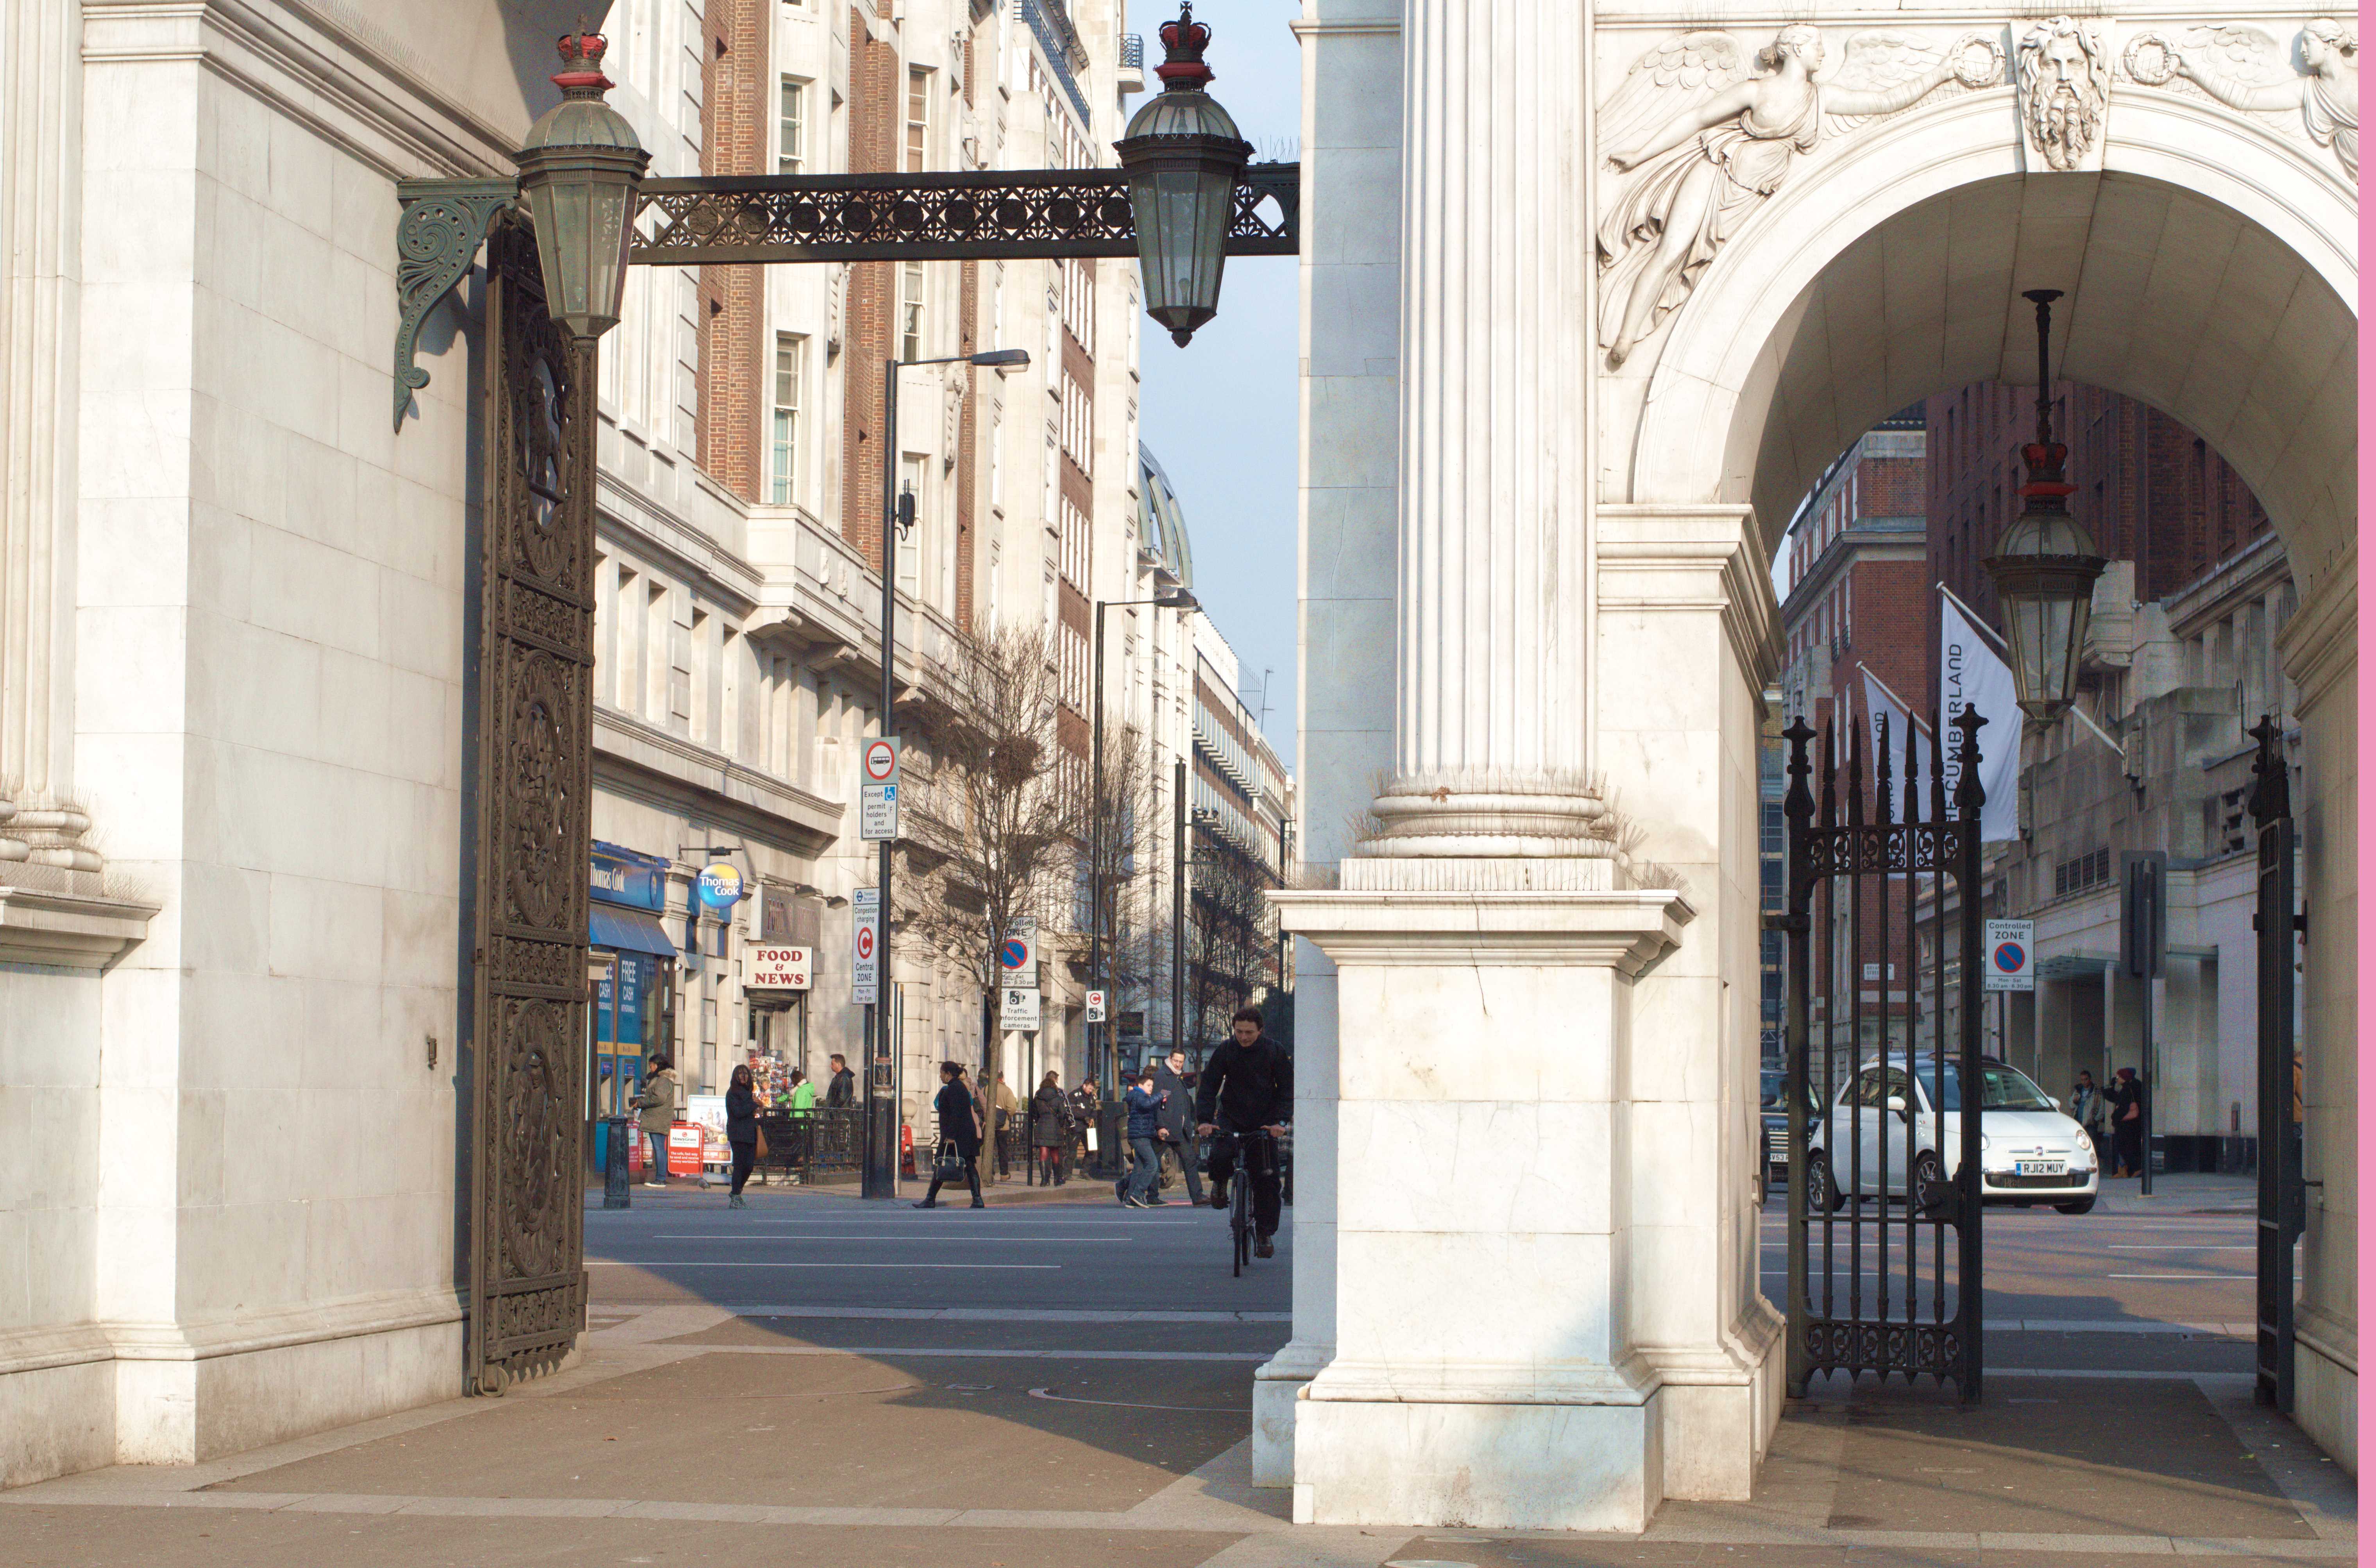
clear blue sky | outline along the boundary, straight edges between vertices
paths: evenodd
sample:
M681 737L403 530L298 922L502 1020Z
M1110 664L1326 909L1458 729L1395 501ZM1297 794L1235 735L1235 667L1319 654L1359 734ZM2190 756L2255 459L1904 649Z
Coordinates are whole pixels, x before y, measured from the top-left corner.
M1179 491L1194 555L1195 591L1210 617L1239 654L1246 701L1260 707L1264 670L1271 669L1265 730L1284 761L1293 766L1296 715L1298 263L1291 257L1240 258L1226 263L1218 315L1183 350L1153 320L1142 321L1141 434ZM1301 53L1288 26L1300 10L1290 0L1199 0L1194 15L1215 30L1207 59L1217 77L1209 91L1232 115L1260 160L1292 160L1300 155ZM1127 27L1144 36L1149 90L1162 53L1157 29L1179 11L1156 0L1133 0Z

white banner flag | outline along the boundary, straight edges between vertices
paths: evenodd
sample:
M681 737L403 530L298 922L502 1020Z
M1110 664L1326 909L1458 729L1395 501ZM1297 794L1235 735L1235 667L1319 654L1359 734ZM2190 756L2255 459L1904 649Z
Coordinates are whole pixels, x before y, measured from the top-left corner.
M1950 814L1954 814L1961 775L1956 754L1963 735L1954 721L1968 706L1987 721L1977 735L1981 755L1979 781L1986 795L1980 820L1982 842L2011 841L2018 837L2018 782L2022 719L2011 671L1985 633L1970 621L1955 600L1942 594L1941 706L1944 780Z
M1877 780L1882 775L1881 752L1885 743L1888 754L1888 773L1892 779L1888 813L1893 820L1927 820L1930 814L1929 738L1926 729L1917 745L1917 766L1909 770L1906 763L1906 736L1917 725L1907 711L1870 670L1864 670L1868 749L1871 758L1871 777ZM1904 809L1906 780L1910 770L1917 779L1917 808L1910 815ZM1886 719L1886 737L1884 741L1883 720Z

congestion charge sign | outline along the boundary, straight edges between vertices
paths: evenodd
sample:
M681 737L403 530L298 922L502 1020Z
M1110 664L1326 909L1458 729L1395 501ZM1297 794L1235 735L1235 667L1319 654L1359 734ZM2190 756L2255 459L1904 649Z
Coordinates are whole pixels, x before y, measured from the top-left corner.
M2027 920L1986 920L1984 938L1987 955L1983 990L1987 992L2029 992L2035 990L2034 921Z

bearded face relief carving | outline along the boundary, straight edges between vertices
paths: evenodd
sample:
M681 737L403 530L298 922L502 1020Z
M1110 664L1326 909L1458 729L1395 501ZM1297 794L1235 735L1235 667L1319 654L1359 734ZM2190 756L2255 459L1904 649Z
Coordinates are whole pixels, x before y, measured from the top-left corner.
M2020 40L2017 53L2022 118L2027 151L2036 164L2056 172L2098 171L2102 168L2104 127L2109 103L2110 64L2101 35L2093 25L2067 17L2057 17L2034 23Z

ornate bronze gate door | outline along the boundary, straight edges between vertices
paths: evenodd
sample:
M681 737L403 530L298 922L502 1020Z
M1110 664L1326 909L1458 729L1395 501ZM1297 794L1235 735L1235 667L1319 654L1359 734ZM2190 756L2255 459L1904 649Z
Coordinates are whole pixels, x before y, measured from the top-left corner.
M1929 742L1929 810L1916 783L1921 747L1906 736L1902 806L1895 814L1886 718L1880 722L1868 822L1863 735L1852 731L1843 781L1825 730L1820 808L1808 788L1810 728L1801 718L1788 729L1788 856L1789 1178L1788 1242L1788 1393L1803 1397L1812 1375L1836 1371L1953 1379L1965 1403L1979 1397L1982 1068L1978 1005L1981 969L1979 717L1967 709L1955 719L1960 779L1950 818L1937 724ZM1929 965L1919 962L1926 897L1933 942ZM1951 1271L1946 1232L1957 1236ZM1946 914L1951 884L1958 908Z
M481 611L478 672L479 744L470 1260L467 1372L481 1393L553 1369L584 1326L582 1127L588 878L594 456L594 355L546 316L533 232L517 210L505 210L488 232Z
M2251 732L2259 744L2251 804L2258 837L2257 974L2258 1041L2256 1400L2290 1414L2294 1406L2295 1247L2302 1232L2304 1202L2300 1125L2295 1115L2295 956L2299 917L2295 910L2295 829L2290 812L2287 765L2277 723L2265 714Z

